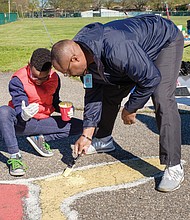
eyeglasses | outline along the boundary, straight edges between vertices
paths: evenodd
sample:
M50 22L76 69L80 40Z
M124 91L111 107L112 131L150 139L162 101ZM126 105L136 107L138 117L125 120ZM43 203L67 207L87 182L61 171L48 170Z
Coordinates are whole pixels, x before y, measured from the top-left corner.
M68 66L66 71L62 72L63 73L65 77L76 76L82 76L86 75L87 71L87 68L84 69L83 73L79 74L80 73L74 73L76 74L72 73L71 75L71 72L70 67L73 55L70 59Z
M34 75L31 68L30 69L30 75L29 75L32 80L35 81L45 81L49 79L49 74L47 71L47 75L43 77L39 77L35 76ZM33 71L35 72L34 69Z
M38 77L34 77L32 74L32 72L30 76L32 80L37 81L45 81L49 79L49 75L48 75L44 77L40 77L42 78Z

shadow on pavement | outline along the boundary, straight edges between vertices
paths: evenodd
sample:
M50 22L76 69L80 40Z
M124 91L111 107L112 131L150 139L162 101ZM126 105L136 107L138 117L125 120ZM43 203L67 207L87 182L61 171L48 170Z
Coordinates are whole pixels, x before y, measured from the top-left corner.
M155 181L155 186L157 185L159 181L158 177L160 176L161 170L151 164L131 153L123 149L120 145L115 142L114 142L116 149L115 151L108 153L106 154L108 154L117 160L131 168L136 171L137 171L146 177L154 177ZM78 136L74 136L58 140L51 141L49 142L51 146L52 149L58 149L58 150L62 156L61 160L64 164L68 165L69 164L73 161L71 145L75 143L79 136L77 135ZM25 137L21 136L23 137L18 137L18 141L21 152L22 151L39 156L39 155L28 142ZM0 161L6 164L8 159L7 157L0 153ZM0 140L0 146L2 146L3 142L4 141ZM6 148L2 150L6 151ZM87 162L90 163L90 161Z
M190 111L181 111L180 118L181 116L181 127L182 141L182 145L190 145L190 134L189 136L190 132Z
M62 156L62 157L61 161L67 165L71 163L73 160L72 154L72 150L71 145L75 144L75 143L79 137L79 135L74 135L76 136L71 136L66 138L52 141L49 142L51 146L52 149L58 149L60 153Z
M149 163L137 156L123 149L122 148L121 146L114 141L115 147L116 145L116 150L113 152L107 153L110 155L121 162L121 163L125 164L134 170L135 170L142 174L143 176L148 177L152 177L154 178L155 186L155 190L159 184L161 180L162 174L163 176L163 171L161 170ZM127 176L127 173L126 174Z
M161 170L154 166L137 156L123 149L122 148L121 146L114 141L114 144L116 148L116 150L112 152L108 153L110 155L124 164L125 164L131 168L141 173L143 176L148 177L153 177L154 175L154 174L162 172L161 171ZM150 174L151 172L152 174Z
M63 156L62 161L67 164L72 158L72 153L71 144L74 144L77 139L77 136L73 136L71 137L47 142L50 143L51 149L58 149ZM19 148L20 150L27 153L37 155L35 156L40 156L38 153L30 144L26 139L26 136L19 136L17 137ZM7 149L2 147L4 146L4 142L0 136L0 151L5 152L7 152ZM8 158L7 159L4 155L0 153L0 161L4 163L6 163Z
M189 133L190 129L190 111L186 110L181 111L180 109L181 125L182 143L182 145L190 145L190 137ZM153 117L148 115L142 114L137 114L137 119L147 126L150 130L156 134L159 134L156 123L155 117Z
M10 158L8 158L1 153L0 154L0 161L6 164L8 159Z
M150 116L145 114L137 114L136 118L144 124L153 132L157 134L158 134L158 131L156 123L155 117Z
M116 150L114 151L106 154L108 154L112 156L112 157L135 170L141 173L143 176L148 177L153 177L156 173L160 173L162 171L161 170L154 166L148 163L142 159L131 153L123 149L120 145L115 142L114 143ZM52 141L51 145L52 149L54 148L58 149L63 156L62 157L61 161L67 165L69 164L73 161L71 145L75 143L79 136L74 136L72 137L67 138L60 140Z

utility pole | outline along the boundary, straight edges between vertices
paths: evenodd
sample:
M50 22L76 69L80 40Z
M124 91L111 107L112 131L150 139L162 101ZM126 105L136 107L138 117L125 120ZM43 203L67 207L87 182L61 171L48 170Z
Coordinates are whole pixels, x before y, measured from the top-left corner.
M9 19L9 23L10 21L10 11L11 13L10 4L10 0L8 0L8 7Z
M42 7L41 12L41 16L43 19L43 15L44 5L44 1L42 0L42 4L41 7Z

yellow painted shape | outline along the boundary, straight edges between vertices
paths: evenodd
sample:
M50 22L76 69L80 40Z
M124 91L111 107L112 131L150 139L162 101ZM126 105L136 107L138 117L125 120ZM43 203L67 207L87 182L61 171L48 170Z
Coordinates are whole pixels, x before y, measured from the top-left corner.
M120 162L116 162L112 164L108 164L84 170L73 170L71 174L67 178L61 175L57 177L52 177L47 179L35 182L41 187L40 200L42 212L42 220L52 220L50 219L62 220L66 219L62 212L60 211L60 207L64 199L68 198L78 193L84 192L91 189L102 187L111 186L132 182L145 177L150 177L164 169L164 166L159 164L158 158L141 159L140 158L136 160L129 160L124 163Z

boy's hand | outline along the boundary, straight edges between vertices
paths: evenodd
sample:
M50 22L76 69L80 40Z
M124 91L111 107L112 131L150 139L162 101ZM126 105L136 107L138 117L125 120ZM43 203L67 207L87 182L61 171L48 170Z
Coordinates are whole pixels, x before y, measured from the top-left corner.
M72 107L68 113L68 117L71 118L74 116L74 107Z
M22 108L21 116L24 121L27 121L35 115L39 110L39 104L37 103L32 103L30 104L26 107L25 101L23 99L22 104L21 108Z

